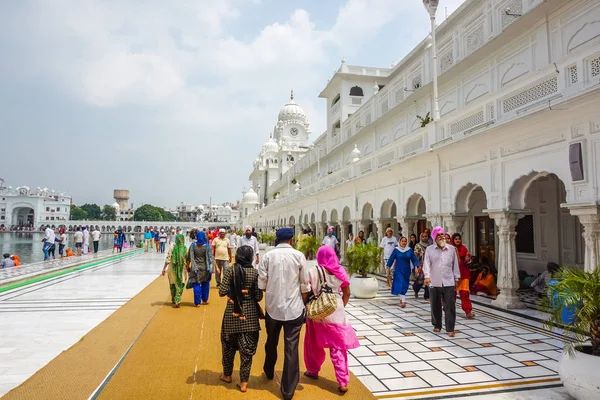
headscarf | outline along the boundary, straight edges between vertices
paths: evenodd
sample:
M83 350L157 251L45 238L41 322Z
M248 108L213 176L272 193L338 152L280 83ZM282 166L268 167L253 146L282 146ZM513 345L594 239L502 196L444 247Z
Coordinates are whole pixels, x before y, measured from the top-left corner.
M280 228L276 233L276 239L275 244L276 246L283 242L286 242L290 240L294 235L293 229L289 228Z
M445 235L445 230L440 226L436 226L432 231L431 238L435 241L437 240L437 236L441 233L443 235Z
M397 250L401 252L401 253L405 253L407 251L411 249L412 248L408 245L408 241L406 246L402 247L401 246L400 244L403 238L405 238L406 237L401 237L398 242Z
M233 302L233 317L239 317L242 322L245 318L242 305L243 305L244 295L248 293L248 291L245 286L246 280L246 274L245 269L254 268L253 265L254 253L252 247L245 245L239 248L236 253L236 261L233 267L232 280L231 278L228 296Z
M470 271L468 266L466 263L466 258L471 256L470 255L467 248L462 243L459 247L454 243L454 239L458 237L462 239L462 236L458 233L454 233L451 238L452 243L450 244L456 248L457 255L459 263L459 268L461 279L466 279L470 278Z
M328 234L331 233L333 234L334 228L330 226L330 227L327 228L327 232Z
M336 254L334 249L329 246L324 245L319 248L317 255L317 264L325 269L330 273L335 276L342 282L341 287L345 287L349 285L349 281L348 276L343 266L339 265L339 261Z
M185 264L186 254L187 250L185 246L185 238L183 234L178 234L171 254L171 268L173 269L177 285L183 285L183 269Z
M202 231L198 231L196 234L196 244L199 245L207 245L207 243L206 234Z

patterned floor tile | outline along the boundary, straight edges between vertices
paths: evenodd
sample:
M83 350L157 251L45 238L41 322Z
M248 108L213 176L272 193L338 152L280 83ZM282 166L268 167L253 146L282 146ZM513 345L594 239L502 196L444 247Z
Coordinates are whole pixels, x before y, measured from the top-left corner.
M395 363L397 361L388 355L385 356L377 356L357 357L357 358L360 363L365 366L387 364Z
M373 352L378 353L376 352L387 351L400 351L404 349L399 345L394 343L388 343L390 344L375 345L371 345L367 347Z
M494 381L497 380L482 371L475 371L474 372L470 372L452 373L447 375L458 382L462 384L469 384L473 383Z
M371 351L368 347L364 346L357 347L359 348L349 350L350 354L356 357L373 356L375 355L373 351Z
M462 367L467 366L476 366L488 364L492 364L492 362L485 358L481 357L465 357L461 358L456 358L452 359L453 362Z
M420 388L429 387L429 385L419 377L404 377L397 379L389 379L381 381L391 390L400 390L415 389Z
M365 376L359 376L358 379L372 392L377 392L386 391L388 390L386 386L381 383L377 378L371 375L367 375Z
M495 346L503 349L507 351L508 352L513 353L524 352L529 350L525 348L511 343L495 343Z
M443 373L436 370L430 371L416 371L416 374L430 385L434 387L453 385L457 385L457 382L453 380Z
M371 341L372 343L377 345L380 344L385 344L394 343L389 338L379 335L366 335L367 339Z
M525 352L523 353L519 353L507 354L507 356L514 359L518 361L533 361L546 359L546 357L542 355L532 352Z
M495 365L482 365L477 368L498 380L519 379L520 376L503 367L499 365Z
M407 350L412 353L428 352L431 350L420 343L414 343L408 342L410 343L400 343L401 346Z
M387 364L383 365L375 365L366 367L371 373L374 376L381 380L385 379L394 378L398 378L402 377L402 374L391 366Z
M540 360L536 361L537 364L551 370L555 372L558 372L558 362L554 360Z
M484 357L489 360L493 363L498 365L498 366L506 368L511 367L519 367L523 364L522 363L506 356L507 355L493 355L489 356Z
M443 350L451 354L455 357L467 357L474 356L476 355L472 352L466 349L462 348L458 346L445 346L444 345Z
M355 376L370 375L371 373L366 367L362 366L352 366L354 367L349 367L350 370Z
M464 372L465 370L464 368L446 359L441 359L439 360L434 360L428 361L428 363L435 367L438 370L443 373L448 374L446 373Z
M391 351L390 350L389 355L399 362L413 362L420 361L420 360L416 355L411 353L411 352L404 350L401 351Z
M413 362L403 362L391 365L400 372L416 371L429 370L434 369L434 367L428 363L423 361L417 361Z
M507 351L503 349L498 347L493 346L491 347L487 347L477 348L471 349L472 352L478 355L484 356L485 355L492 355L503 354L507 353Z
M539 377L552 375L556 375L556 372L541 366L526 366L522 367L514 368L509 368L509 370L525 378Z
M453 355L444 351L437 351L433 352L432 350L432 352L422 353L417 353L416 355L423 360L427 361L428 360L448 359L454 357Z

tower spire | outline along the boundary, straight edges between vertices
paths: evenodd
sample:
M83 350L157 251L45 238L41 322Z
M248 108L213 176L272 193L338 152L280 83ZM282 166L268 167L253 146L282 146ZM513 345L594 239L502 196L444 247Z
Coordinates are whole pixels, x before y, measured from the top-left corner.
M292 89L291 91L290 100L294 100L294 94Z

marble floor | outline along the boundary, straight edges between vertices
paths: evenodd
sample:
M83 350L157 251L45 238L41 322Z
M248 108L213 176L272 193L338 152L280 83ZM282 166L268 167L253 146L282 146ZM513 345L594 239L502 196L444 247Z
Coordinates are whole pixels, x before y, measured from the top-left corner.
M558 360L562 353L563 341L571 340L560 332L550 332L544 329L540 321L543 316L538 310L528 309L506 312L487 307L484 302L473 307L477 319L467 320L457 303L457 335L452 339L443 331L437 334L433 332L430 320L430 305L421 298L407 297L408 306L403 309L399 307L398 300L382 288L374 300L351 300L347 309L362 346L350 351L349 362L353 373L379 398L461 398L465 396L484 399L502 399L543 398L560 399L569 398L561 385L557 372Z
M20 384L59 354L73 345L87 333L143 289L159 275L164 255L151 253L108 262L82 270L28 285L0 293L0 330L2 337L0 344L0 396Z
M557 375L557 360L562 355L563 342L570 339L561 332L549 332L542 327L543 314L534 309L505 312L488 306L490 300L477 298L474 307L477 319L467 320L457 304L457 336L451 339L444 332L436 334L431 331L429 304L422 299L414 299L410 290L406 309L400 308L396 298L389 294L389 289L382 287L375 299L367 300L352 299L346 308L362 346L350 352L349 361L352 372L369 388L376 398L460 398L468 396L473 399L568 399ZM0 396L21 383L64 350L72 345L150 283L160 272L163 256L155 253L143 253L121 260L113 261L0 293L0 332L4 333L0 346Z
M97 261L112 256L119 255L119 253L113 254L111 250L103 250L95 254L89 253L82 256L75 256L62 258L58 258L45 262L44 261L22 265L14 268L6 268L0 269L0 284L7 284L15 281L19 281L39 275L51 273L62 270L81 263ZM124 249L121 254L126 254L135 251L139 249Z

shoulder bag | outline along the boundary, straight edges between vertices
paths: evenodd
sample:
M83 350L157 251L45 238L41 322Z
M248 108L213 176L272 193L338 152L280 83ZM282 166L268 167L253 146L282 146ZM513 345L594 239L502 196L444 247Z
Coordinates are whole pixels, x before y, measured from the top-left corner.
M321 320L334 313L337 308L337 296L328 285L326 279L324 268L321 266L317 265L316 268L319 275L320 287L319 294L312 299L306 306L307 317L313 320Z

